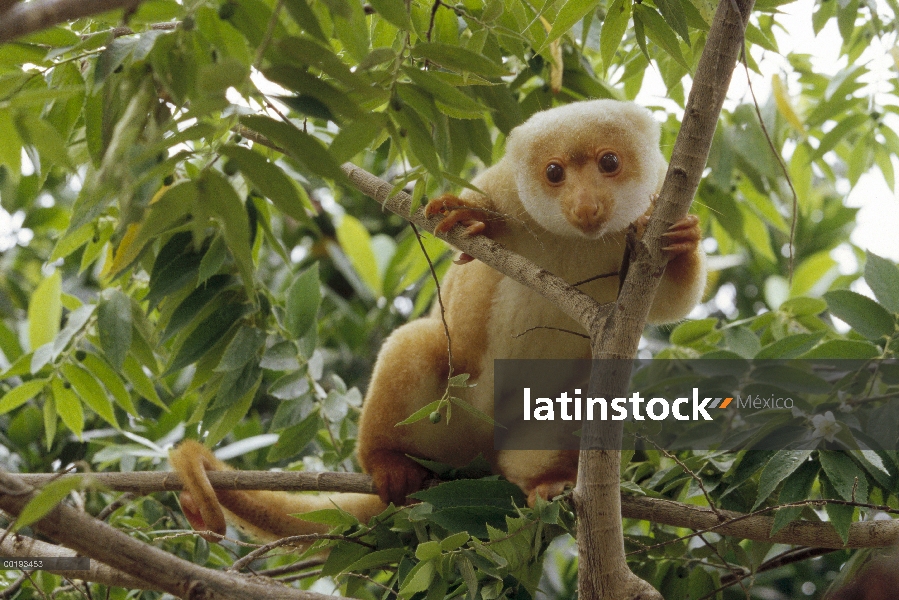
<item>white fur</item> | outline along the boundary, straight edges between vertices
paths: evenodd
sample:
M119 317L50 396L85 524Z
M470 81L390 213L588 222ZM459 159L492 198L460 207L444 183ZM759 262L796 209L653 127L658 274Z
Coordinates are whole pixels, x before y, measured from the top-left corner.
M522 205L535 221L552 233L567 237L577 236L592 239L623 230L649 208L651 196L659 190L667 165L659 149L660 131L649 110L632 103L613 100L594 100L562 106L538 113L512 131L507 142L506 160L513 162L518 195ZM549 158L567 156L587 147L617 149L625 146L638 157L644 176L636 180L622 181L611 178L600 183L608 187L607 193L614 198L614 207L610 207L611 216L599 231L587 233L572 224L564 216L559 201L547 193L542 184L546 162ZM603 133L611 128L619 130L612 139L607 139Z

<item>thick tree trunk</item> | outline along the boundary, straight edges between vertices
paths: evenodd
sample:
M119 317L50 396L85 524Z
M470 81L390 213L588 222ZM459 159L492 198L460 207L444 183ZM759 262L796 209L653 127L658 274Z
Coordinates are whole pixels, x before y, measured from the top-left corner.
M644 236L636 245L628 272L615 307L604 322L591 332L594 359L630 359L636 356L639 341L666 259L661 250L661 234L686 215L696 191L707 159L715 128L736 62L743 47L743 35L755 0L722 0L719 4L703 53L700 58L682 123L659 199ZM581 452L578 479L574 497L578 515L579 594L580 600L623 600L661 598L659 593L629 570L625 562L619 486L621 427L588 427L584 431L583 445L586 449ZM625 395L631 369L622 367L595 374L591 381L591 394L597 392L604 397L619 397Z

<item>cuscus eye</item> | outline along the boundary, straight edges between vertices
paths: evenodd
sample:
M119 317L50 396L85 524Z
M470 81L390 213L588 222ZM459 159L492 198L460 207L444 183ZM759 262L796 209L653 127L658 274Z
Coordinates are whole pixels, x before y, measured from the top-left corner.
M552 184L559 184L565 179L565 170L563 166L557 162L552 162L547 165L545 172L545 176L548 182Z
M612 174L617 172L620 167L620 160L618 155L613 152L605 152L599 159L598 164L601 171L606 174Z

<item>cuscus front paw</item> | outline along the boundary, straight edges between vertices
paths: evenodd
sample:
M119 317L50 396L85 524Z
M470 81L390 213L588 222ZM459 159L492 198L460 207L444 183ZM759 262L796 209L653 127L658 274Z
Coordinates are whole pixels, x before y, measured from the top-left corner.
M449 194L445 194L428 202L425 209L425 216L429 218L439 214L444 217L435 228L435 233L445 233L458 223L464 226L466 234L471 235L482 234L486 232L491 216L489 210Z
M699 218L693 214L688 215L670 227L666 233L662 234L665 245L662 250L674 257L686 254L691 254L696 251L701 237L701 230L699 224Z

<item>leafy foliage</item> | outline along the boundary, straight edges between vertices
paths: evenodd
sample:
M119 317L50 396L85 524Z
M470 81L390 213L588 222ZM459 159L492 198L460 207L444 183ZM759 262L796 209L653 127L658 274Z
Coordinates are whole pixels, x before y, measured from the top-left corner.
M37 472L84 459L97 470L165 468L165 448L187 435L223 442L242 467L351 469L362 388L380 342L396 325L425 311L437 290L413 232L348 187L339 165L350 159L412 191L416 202L467 180L500 157L508 131L540 109L589 97L634 99L650 69L661 75L671 107L684 107L686 83L704 46L715 3L702 0L567 0L563 1L465 0L461 3L333 0L147 0L128 19L129 33L118 30L123 14L114 12L35 33L0 48L0 202L13 225L0 268L0 434L3 466ZM877 94L868 84L869 67L858 60L872 37L895 38L893 15L881 15L871 3L817 1L812 19L815 32L836 22L847 66L833 77L817 72L806 54L787 55L792 72L773 79L771 97L760 106L764 130L751 104L737 104L724 112L695 207L713 241L710 299L734 292L732 306L712 300L704 306L705 318L646 332L661 357L890 358L899 352L899 267L849 241L856 212L842 201L863 174L877 168L894 188L899 81ZM343 539L318 542L333 549L318 575L330 577L349 595L373 597L391 589L402 597L532 598L538 586L557 597L573 597L574 562L564 549L551 551L546 579L538 580L548 541L571 525L564 501L525 510L516 488L494 480L452 482L422 494L422 503L361 524L334 510L319 515ZM719 507L747 511L816 497L897 507L899 461L894 452L852 452L853 402L843 402L835 412L798 416L808 426L842 431L810 451L793 454L686 452L674 459L652 451L624 454L622 489L651 497L705 503L699 480ZM627 523L633 569L669 597L701 597L719 588L723 562L755 569L778 548L708 535L705 546L682 540L674 527ZM111 514L111 523L147 540L153 528L184 526L172 497L138 498ZM749 69L756 69L760 51L775 52L781 0L758 1L747 35ZM821 587L849 553L760 575L753 589L791 589L803 577ZM164 546L182 556L215 566L231 562L226 551L199 538L166 538ZM850 524L875 512L860 506L828 504L824 513L844 537ZM797 519L820 520L824 515L808 505L777 509L774 531ZM421 239L439 277L449 266L449 248L426 234ZM782 251L791 236L792 193L769 142L781 156L798 199L792 262ZM37 515L72 489L50 488L33 509ZM664 123L663 148L671 148L678 124L673 111ZM878 394L896 395L898 374L884 371ZM90 490L86 506L95 512L110 501L110 493ZM861 267L841 271L832 251L852 253ZM46 591L59 585L59 578L45 573L34 579ZM458 403L437 399L418 419ZM899 422L895 407L882 405L884 424ZM21 598L39 594L26 583Z

